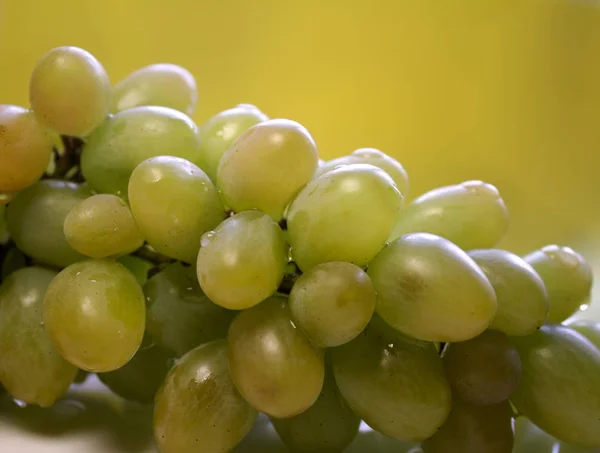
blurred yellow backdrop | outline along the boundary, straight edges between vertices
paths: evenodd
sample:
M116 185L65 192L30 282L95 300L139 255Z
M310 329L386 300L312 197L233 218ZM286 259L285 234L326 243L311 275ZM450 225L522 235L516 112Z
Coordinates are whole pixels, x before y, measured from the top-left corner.
M511 212L512 229L504 245L520 253L553 241L583 247L593 239L600 243L600 40L600 7L591 0L307 0L303 1L241 0L224 1L192 0L0 0L0 60L1 64L0 103L27 104L28 75L38 56L52 47L69 44L87 48L103 62L115 83L137 67L157 62L177 62L195 73L200 90L200 103L195 119L200 122L214 113L242 102L254 103L273 117L290 117L306 125L313 134L325 159L365 146L377 147L399 158L411 175L411 198L434 187L473 178L489 180L501 189Z

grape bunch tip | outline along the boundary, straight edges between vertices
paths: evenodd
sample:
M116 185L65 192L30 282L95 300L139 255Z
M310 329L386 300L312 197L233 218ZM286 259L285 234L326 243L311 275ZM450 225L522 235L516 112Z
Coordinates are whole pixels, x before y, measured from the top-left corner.
M310 131L292 119L270 118L255 105L238 103L197 125L192 118L200 98L193 74L175 64L156 64L138 69L113 86L102 64L86 50L67 46L44 53L31 72L28 106L0 105L0 383L6 398L47 409L65 396L73 384L94 373L116 396L153 407L154 438L160 453L220 453L235 450L264 414L290 452L340 453L353 444L362 421L397 451L432 453L600 452L600 323L577 321L573 316L590 301L593 279L590 265L580 253L566 246L548 245L521 257L499 246L508 228L508 210L498 188L486 181L464 181L435 189L408 201L409 173L397 159L375 148L360 148L332 160L322 160Z

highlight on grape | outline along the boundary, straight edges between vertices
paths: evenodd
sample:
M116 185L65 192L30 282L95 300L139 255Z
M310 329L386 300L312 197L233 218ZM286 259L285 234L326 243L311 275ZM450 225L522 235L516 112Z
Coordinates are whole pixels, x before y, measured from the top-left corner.
M401 163L378 149L362 148L330 161L322 161L309 130L292 119L271 118L252 104L233 105L198 126L191 118L199 98L194 76L178 65L158 64L136 70L113 87L102 64L89 52L76 47L59 47L42 56L30 75L30 106L0 105L0 383L6 398L47 409L61 399L73 383L92 373L119 397L154 407L154 437L160 453L221 453L233 450L250 432L262 413L291 452L340 453L354 442L362 422L383 435L397 452L450 453L600 452L600 324L569 320L590 298L593 276L585 257L567 246L549 245L521 257L498 247L508 228L508 210L497 187L485 181L457 181L407 201L409 177Z

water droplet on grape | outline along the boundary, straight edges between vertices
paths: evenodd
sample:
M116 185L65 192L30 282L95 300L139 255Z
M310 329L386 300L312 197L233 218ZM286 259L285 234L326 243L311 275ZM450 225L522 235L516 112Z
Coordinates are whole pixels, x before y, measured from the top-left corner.
M467 190L477 193L489 195L497 197L500 197L499 191L496 187L492 185L479 180L473 180L469 181L465 181L460 185Z
M566 266L572 268L577 268L581 263L579 257L571 248L567 247L560 247L557 245L550 245L542 248L541 251L550 259L559 261Z
M210 231L201 236L201 245L202 247L206 247L212 240L216 235L215 231Z

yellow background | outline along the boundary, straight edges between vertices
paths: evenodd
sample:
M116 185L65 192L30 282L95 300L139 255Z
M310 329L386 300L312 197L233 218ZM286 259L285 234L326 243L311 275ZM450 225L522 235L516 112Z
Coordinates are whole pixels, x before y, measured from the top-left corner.
M200 122L216 112L242 102L255 103L272 117L290 117L306 125L314 136L325 159L365 146L375 146L398 158L411 174L411 197L437 186L474 178L487 180L499 186L511 211L511 231L504 245L521 253L551 242L572 244L585 253L592 240L600 241L600 186L598 169L600 162L600 8L591 0L389 0L385 1L329 0L4 0L0 12L0 103L27 104L28 76L39 55L56 45L78 45L91 51L102 61L115 83L137 67L157 62L174 62L189 68L197 78L201 100L195 119Z

